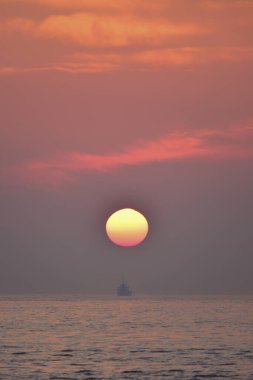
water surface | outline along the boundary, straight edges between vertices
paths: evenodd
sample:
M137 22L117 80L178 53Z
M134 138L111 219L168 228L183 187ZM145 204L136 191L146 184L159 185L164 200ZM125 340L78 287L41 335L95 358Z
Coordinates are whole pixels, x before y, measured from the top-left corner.
M155 379L228 379L253 380L253 297L131 297L127 298L67 296L0 296L0 380L59 379L113 380L128 379L150 380Z

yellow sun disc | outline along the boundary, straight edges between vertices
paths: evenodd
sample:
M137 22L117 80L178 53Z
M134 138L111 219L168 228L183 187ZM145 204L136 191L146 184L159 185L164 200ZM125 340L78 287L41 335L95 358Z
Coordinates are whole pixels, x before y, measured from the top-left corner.
M128 247L137 245L143 241L147 235L148 231L148 223L145 217L139 212L133 209L126 208L117 211L111 215L107 221L106 226L106 230L107 234L111 241L120 246Z

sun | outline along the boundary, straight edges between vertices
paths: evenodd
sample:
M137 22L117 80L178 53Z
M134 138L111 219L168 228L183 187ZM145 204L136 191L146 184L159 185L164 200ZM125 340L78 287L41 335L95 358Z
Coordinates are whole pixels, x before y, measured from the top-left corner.
M106 231L108 236L112 242L116 244L124 247L128 247L135 246L141 243L146 237L148 233L148 223L145 217L139 212L133 209L129 208L125 208L117 211L112 214L108 219L106 223Z

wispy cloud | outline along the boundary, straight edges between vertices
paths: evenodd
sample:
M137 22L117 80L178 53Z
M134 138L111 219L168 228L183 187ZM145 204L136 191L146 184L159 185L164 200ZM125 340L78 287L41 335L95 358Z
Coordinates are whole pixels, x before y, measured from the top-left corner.
M60 64L45 65L28 67L20 66L6 66L0 67L0 74L14 74L30 72L62 72L74 74L83 73L94 73L121 70L165 70L169 67L177 66L178 67L197 67L201 65L216 62L236 62L240 61L249 62L253 61L253 48L233 48L177 48L150 50L130 54L118 53L87 53L79 52L72 55L67 62Z
M253 59L252 32L252 18L253 2L231 0L229 3L224 1L214 2L206 0L199 1L183 0L132 1L128 0L117 1L111 0L1 0L0 9L5 6L3 14L9 14L0 18L0 40L6 48L0 60L0 74L9 74L38 71L58 71L71 73L94 72L113 70L138 69L151 70L186 65L204 65L216 62L242 62ZM24 7L20 13L21 3ZM41 47L40 53L37 47Z
M71 181L76 181L84 173L92 171L95 172L110 172L122 168L132 166L138 166L147 164L202 157L211 159L246 158L253 157L253 126L252 124L241 127L235 127L222 130L218 129L179 133L174 133L153 141L146 141L129 147L122 151L105 155L97 154L88 154L84 152L69 152L47 159L39 161L31 161L13 168L9 172L18 180L30 183L58 184Z
M39 24L36 32L40 37L53 38L63 40L69 40L83 46L110 47L140 46L144 45L151 46L163 46L166 41L172 36L193 35L205 32L195 25L188 23L173 23L168 20L161 19L159 20L148 18L144 19L135 15L127 15L121 14L116 16L114 15L87 13L76 13L78 14L50 16Z

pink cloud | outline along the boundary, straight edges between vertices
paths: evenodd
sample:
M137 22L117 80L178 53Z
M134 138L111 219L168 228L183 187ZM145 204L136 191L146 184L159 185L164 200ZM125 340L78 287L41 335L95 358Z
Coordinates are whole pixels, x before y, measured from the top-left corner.
M143 142L127 148L121 152L117 152L105 155L99 154L88 154L84 152L68 152L45 160L28 162L12 169L12 174L18 181L41 184L58 184L77 180L80 175L86 172L109 172L126 167L133 166L138 166L152 163L167 162L183 159L198 158L222 159L235 158L246 158L253 157L253 125L247 125L242 127L235 127L222 130L216 129L210 130L170 134L162 138L152 141Z

